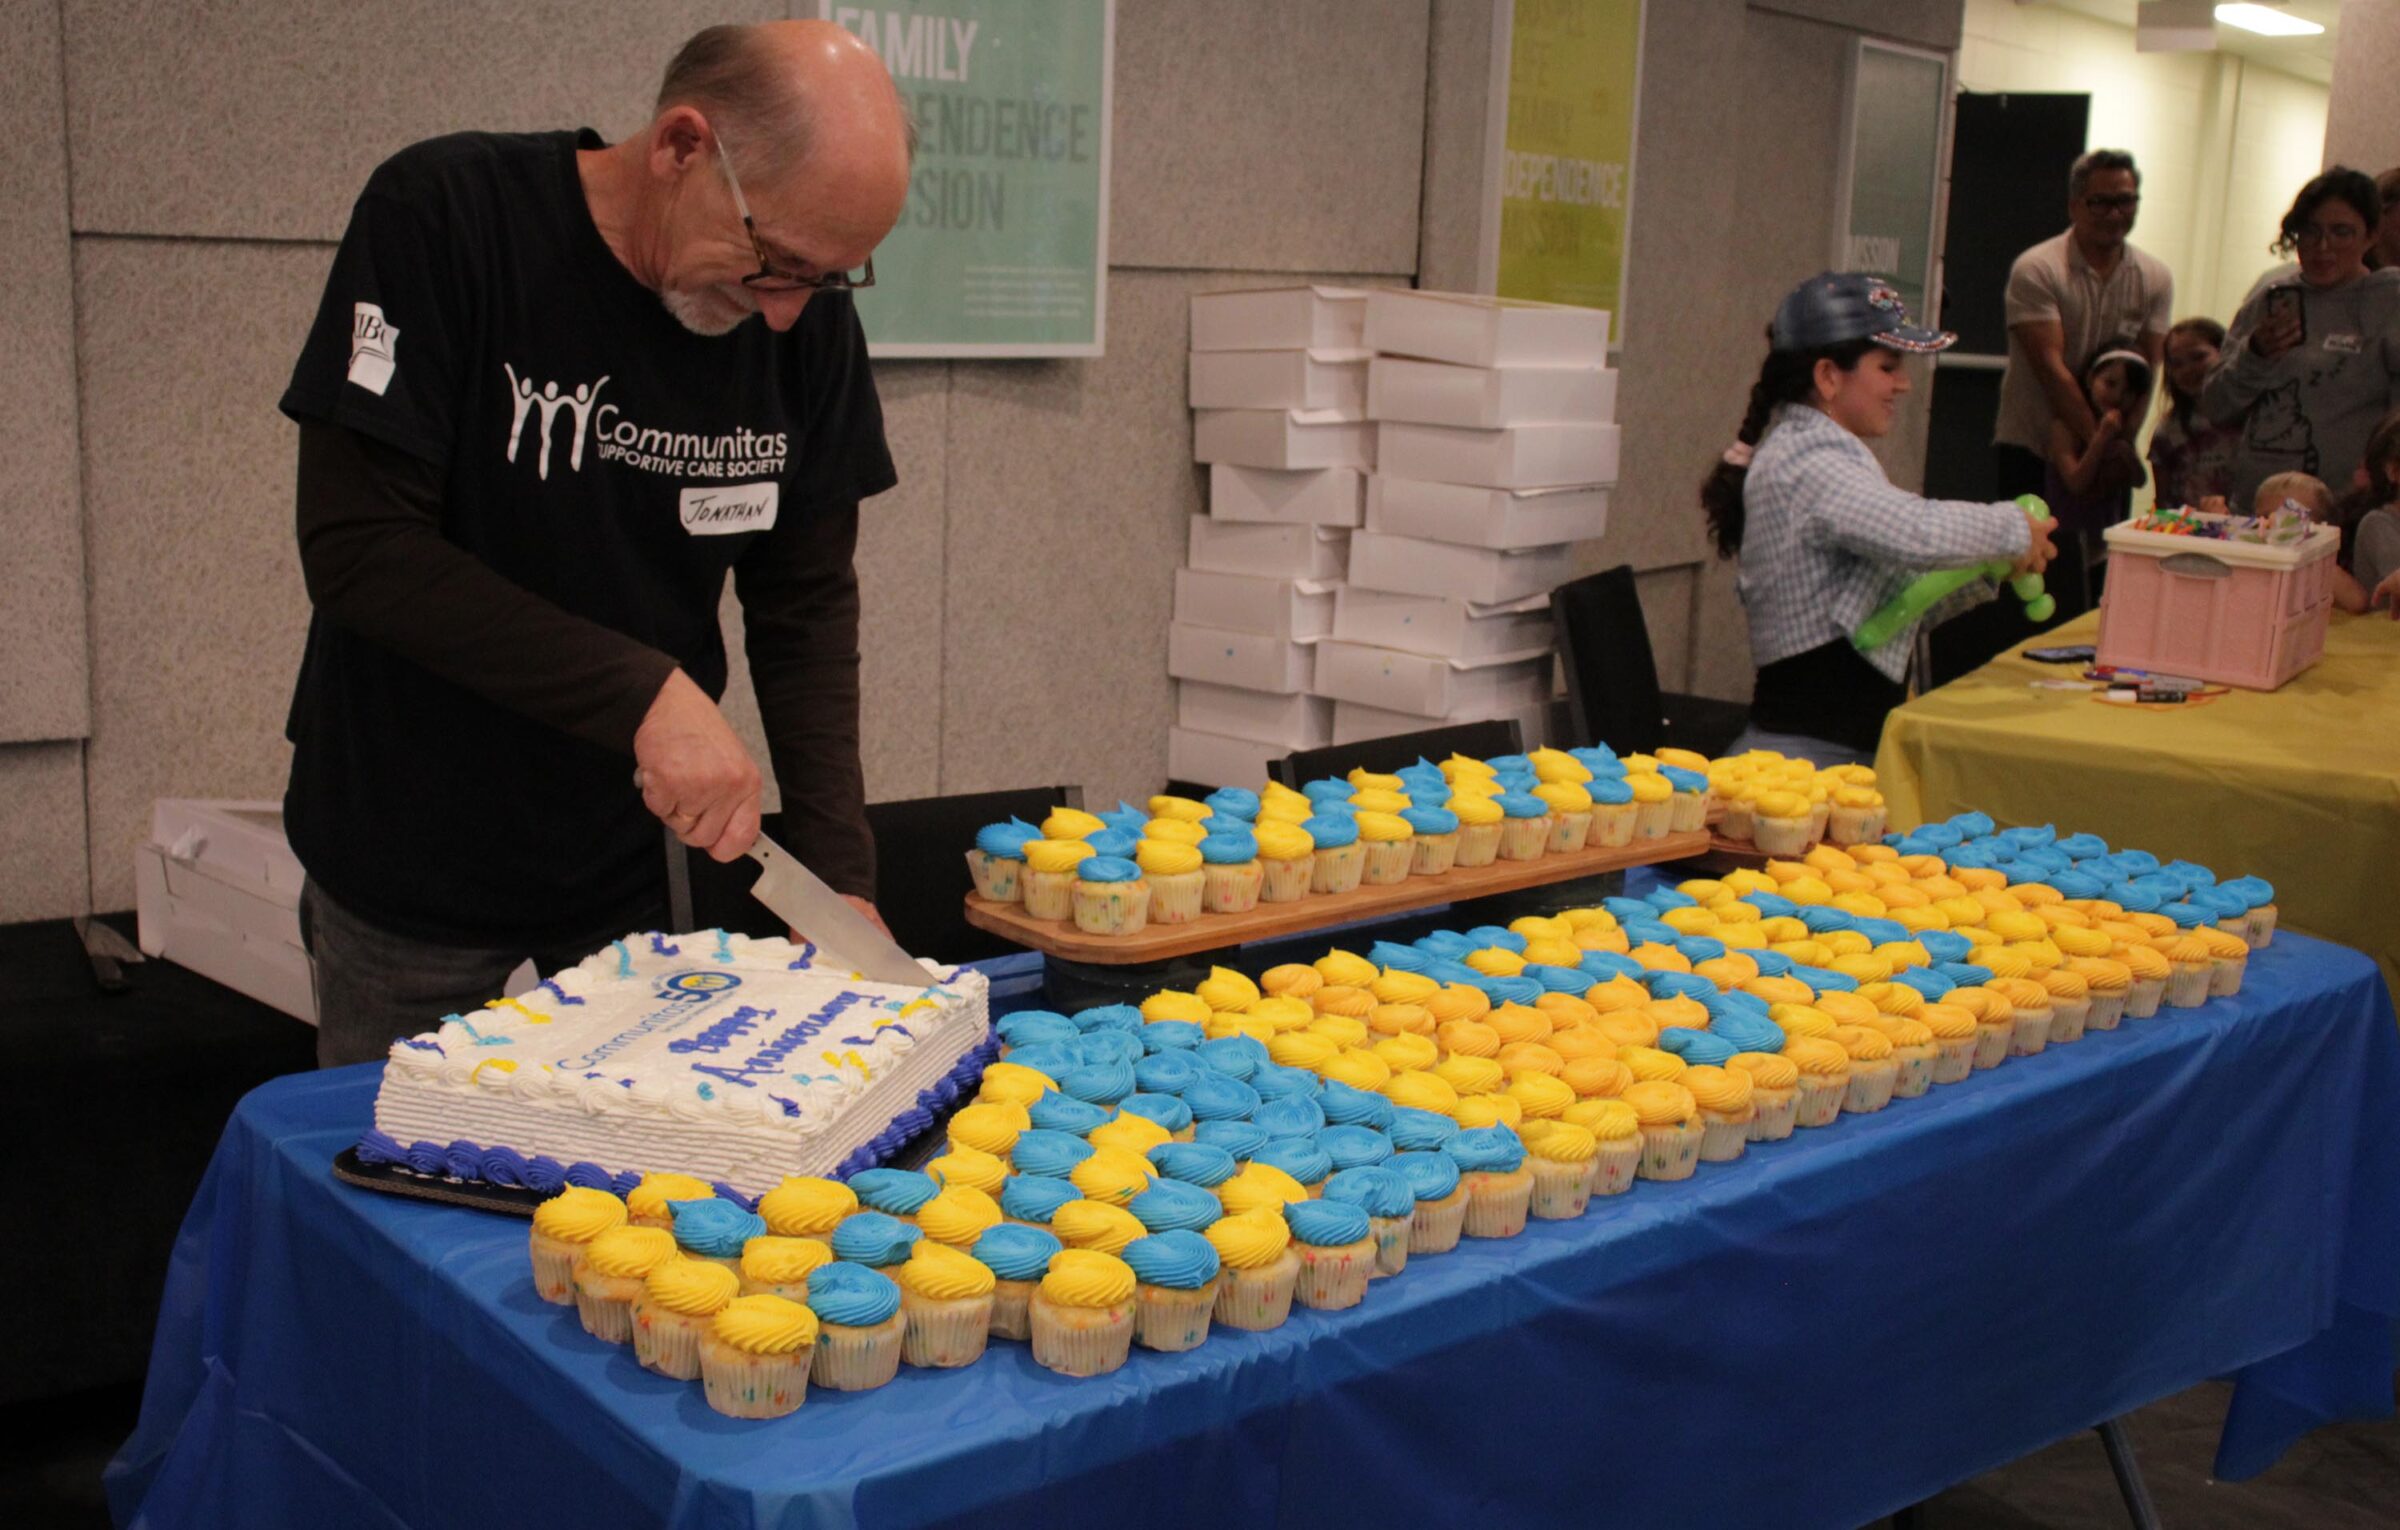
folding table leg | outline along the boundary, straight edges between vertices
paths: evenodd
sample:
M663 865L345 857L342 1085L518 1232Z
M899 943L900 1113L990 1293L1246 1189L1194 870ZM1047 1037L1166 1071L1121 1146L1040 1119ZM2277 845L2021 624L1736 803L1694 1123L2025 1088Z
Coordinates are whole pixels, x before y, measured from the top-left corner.
M2143 1478L2132 1443L2125 1430L2123 1418L2114 1418L2096 1426L2126 1506L2131 1523L2139 1530L2161 1530L2161 1524Z

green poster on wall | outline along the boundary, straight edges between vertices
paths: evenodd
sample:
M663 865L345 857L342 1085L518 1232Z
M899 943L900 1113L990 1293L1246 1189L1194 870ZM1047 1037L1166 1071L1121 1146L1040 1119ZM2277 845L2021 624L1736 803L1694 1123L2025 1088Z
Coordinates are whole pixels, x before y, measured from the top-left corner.
M919 144L908 202L899 223L875 254L877 285L856 295L871 354L887 357L1091 357L1104 353L1114 0L888 0L873 6L820 1L820 15L853 33L885 60L918 125Z
M1644 0L1497 0L1494 74L1505 59L1505 82L1495 78L1495 115L1506 112L1498 133L1486 132L1498 159L1487 178L1486 285L1502 296L1620 311L1627 256Z
M1853 60L1844 158L1838 191L1836 268L1873 273L1889 281L1921 323L1936 324L1936 215L1941 194L1950 93L1948 60L1942 55L1860 38Z

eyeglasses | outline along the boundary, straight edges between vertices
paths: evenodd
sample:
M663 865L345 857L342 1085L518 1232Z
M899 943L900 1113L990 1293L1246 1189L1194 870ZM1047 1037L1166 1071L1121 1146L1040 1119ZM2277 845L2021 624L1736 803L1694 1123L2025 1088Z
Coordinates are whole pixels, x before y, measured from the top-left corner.
M776 269L757 233L754 220L730 160L722 135L712 130L718 159L739 215L759 263L759 271L741 279L741 284L752 291L769 292L852 290L876 285L872 257L857 274L839 271L813 276Z
M2141 199L2137 192L2105 195L2088 195L2082 198L2086 207L2096 212L2131 212L2137 208Z
M2364 240L2365 231L2361 226L2347 224L2330 227L2308 223L2294 232L2294 244L2342 247Z

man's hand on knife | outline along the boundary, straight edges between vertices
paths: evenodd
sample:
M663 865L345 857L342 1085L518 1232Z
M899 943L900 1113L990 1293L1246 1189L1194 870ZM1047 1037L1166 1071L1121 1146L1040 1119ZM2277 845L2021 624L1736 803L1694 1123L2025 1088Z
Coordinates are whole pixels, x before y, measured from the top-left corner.
M759 833L762 778L759 770L715 703L679 668L662 685L635 734L636 780L646 805L686 846L701 849L717 862L730 862L747 852Z

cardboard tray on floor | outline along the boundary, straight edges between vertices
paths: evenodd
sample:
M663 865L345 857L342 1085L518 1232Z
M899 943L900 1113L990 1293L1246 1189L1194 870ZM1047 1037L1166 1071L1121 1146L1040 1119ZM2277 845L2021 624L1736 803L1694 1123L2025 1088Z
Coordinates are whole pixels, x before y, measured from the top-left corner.
M1128 935L1096 936L1081 931L1072 921L1029 918L1020 904L996 902L970 892L964 902L968 923L1059 959L1098 965L1132 965L1257 941L1303 934L1321 928L1697 856L1710 850L1710 835L1697 829L1615 847L1545 855L1533 861L1496 861L1487 867L1457 868L1438 876L1411 876L1395 886L1362 886L1350 893L1310 896L1292 903L1265 904L1241 914L1208 914L1178 925L1152 925Z

